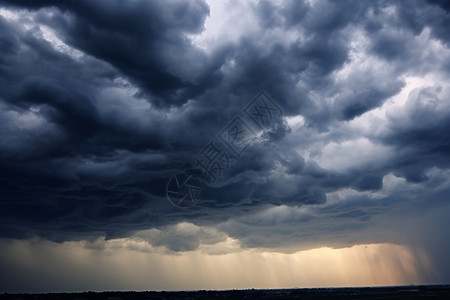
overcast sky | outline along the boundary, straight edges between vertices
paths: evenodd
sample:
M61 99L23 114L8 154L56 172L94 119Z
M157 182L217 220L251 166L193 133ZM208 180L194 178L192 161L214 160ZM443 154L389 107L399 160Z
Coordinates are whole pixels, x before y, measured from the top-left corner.
M450 5L442 1L152 1L1 0L0 7L0 292L34 292L133 289L167 290L266 287L384 285L395 284L450 283L450 94Z

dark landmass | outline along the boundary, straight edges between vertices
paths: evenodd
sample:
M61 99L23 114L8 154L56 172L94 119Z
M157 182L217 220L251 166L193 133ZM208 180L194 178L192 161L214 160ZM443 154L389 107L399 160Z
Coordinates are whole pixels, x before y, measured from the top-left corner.
M66 300L88 300L92 299L109 300L134 300L155 299L162 300L189 299L193 300L208 299L450 299L450 285L435 285L433 286L410 286L388 287L345 288L340 288L276 289L259 290L255 289L243 290L211 291L202 291L156 292L155 291L143 292L94 292L72 293L25 294L9 294L5 293L0 295L0 299L23 300L31 299Z

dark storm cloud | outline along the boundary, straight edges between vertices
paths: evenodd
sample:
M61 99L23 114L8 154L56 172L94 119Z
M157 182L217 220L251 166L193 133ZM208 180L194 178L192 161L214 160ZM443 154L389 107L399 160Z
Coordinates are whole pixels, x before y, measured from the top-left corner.
M64 41L82 51L109 63L125 75L133 79L135 83L142 87L142 93L151 97L153 103L161 106L180 105L206 88L210 84L220 79L220 73L214 74L215 68L221 65L208 62L205 55L193 47L183 34L195 34L202 30L205 17L210 13L208 7L203 1L193 1L189 2L173 1L166 3L159 1L153 2L131 1L125 3L101 1L94 2L86 1L52 1L34 2L30 6L28 1L22 2L11 2L12 6L22 4L26 7L34 8L38 7L43 8L49 7L58 8L58 12L67 12L53 14L44 12L37 15L36 19L58 30L60 35Z
M450 144L449 145L450 137L447 129L450 124L450 108L448 101L450 94L450 90L438 87L419 88L411 92L405 105L405 111L402 117L392 117L390 125L392 129L391 133L384 137L384 142L403 150L406 153L397 162L392 164L395 168L397 174L413 182L420 182L428 179L424 172L433 167L447 169L449 166Z
M175 137L162 117L136 98L129 97L137 107L130 106L124 94L116 94L114 88L106 94L105 89L122 86L114 82L122 76L120 67L109 61L110 55L99 60L83 54L78 60L57 51L47 42L39 37L39 28L28 30L14 25L1 18L3 62L2 67L2 100L4 137L2 141L2 191L5 196L2 202L2 221L6 236L27 232L33 235L33 228L42 235L57 239L67 239L61 233L83 237L92 231L111 234L129 231L124 225L130 221L131 228L140 223L151 224L158 222L159 216L145 208L149 198L155 198L150 187L162 196L164 192L165 181L150 174L155 170L170 173L172 165L180 167L187 158L179 159L180 163L164 159L181 139ZM171 3L167 8L169 18L177 10L177 22L189 8L182 4ZM180 50L184 40L176 28L185 28L185 24L173 24L174 37L175 49ZM145 63L145 57L139 58L132 54L140 49L136 48L127 52L123 50L124 55ZM135 7L136 14L153 13L156 9ZM94 20L106 28L123 25L109 23L105 20ZM46 18L47 11L41 9L34 18ZM195 32L196 19L185 20ZM123 8L111 8L110 13L122 14ZM102 42L105 50L118 48ZM144 33L138 33L133 38L138 42ZM107 221L117 220L118 228ZM170 137L177 141L168 147ZM97 10L84 7L94 15ZM70 10L68 1L62 9ZM122 28L127 36L126 30L134 30L138 28ZM148 49L141 49L143 53L152 54ZM157 43L154 36L148 41ZM141 108L147 109L149 113L142 113ZM165 152L151 153L165 148ZM178 147L178 156L184 151ZM65 16L56 10L58 17ZM153 80L143 80L157 85ZM139 83L141 79L130 77ZM125 177L135 177L131 181ZM53 231L47 228L60 228ZM127 16L136 15L129 12Z
M401 2L323 1L313 2L287 1L278 6L266 0L250 6L258 28L247 33L243 28L239 39L221 41L206 51L196 46L187 36L201 33L210 8L202 1L3 1L3 7L17 15L17 20L0 17L0 97L2 138L0 144L1 236L6 237L24 237L35 235L57 240L125 237L140 229L160 228L146 237L152 244L165 246L174 251L191 250L210 240L208 233L200 231L180 241L171 225L186 221L200 225L217 226L226 233L242 241L244 246L279 247L304 241L305 247L383 241L383 236L371 228L383 225L384 216L410 202L415 205L421 201L413 192L397 191L376 201L367 195L383 191L385 177L391 173L407 180L405 184L422 184L426 193L432 168L448 169L448 130L450 112L445 104L449 95L446 89L426 88L411 94L402 113L388 112L386 129L378 133L365 134L349 126L350 122L381 106L405 86L405 76L421 76L433 71L444 74L449 70L436 53L422 51L434 37L447 49L449 36L442 30L449 18L443 5L419 1L406 5ZM258 127L245 117L244 109L260 90L267 90L281 108L283 117L234 161L230 168L216 184L205 188L200 204L190 209L179 209L171 205L165 195L166 183L171 176L192 167L194 157L211 139L221 145L217 135L236 116L243 117L256 132ZM359 138L369 141L354 149L350 146L339 160L344 168L325 168L321 160L330 145L339 145ZM342 190L353 190L356 194L324 208L318 206L331 201L329 195ZM368 162L352 156L373 148L382 153ZM51 28L66 46L60 47L46 40L46 28ZM304 123L290 127L288 120L299 115ZM289 39L289 33L298 32L297 38ZM445 193L437 196L444 203ZM306 230L297 230L303 224Z

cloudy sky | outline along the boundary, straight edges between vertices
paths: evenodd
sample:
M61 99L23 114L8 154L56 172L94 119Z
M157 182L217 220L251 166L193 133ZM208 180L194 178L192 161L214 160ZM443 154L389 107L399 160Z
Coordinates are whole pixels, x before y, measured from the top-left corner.
M99 290L170 290L344 286L450 283L450 129L450 6L444 1L185 1L105 0L99 1L1 0L0 11L0 292L45 292Z

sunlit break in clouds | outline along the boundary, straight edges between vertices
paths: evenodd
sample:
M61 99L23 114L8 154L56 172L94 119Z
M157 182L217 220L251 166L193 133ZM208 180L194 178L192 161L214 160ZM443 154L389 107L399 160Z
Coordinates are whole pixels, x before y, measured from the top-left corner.
M0 293L126 290L170 290L373 286L450 283L450 104L450 5L444 1L165 1L3 0L0 7Z

